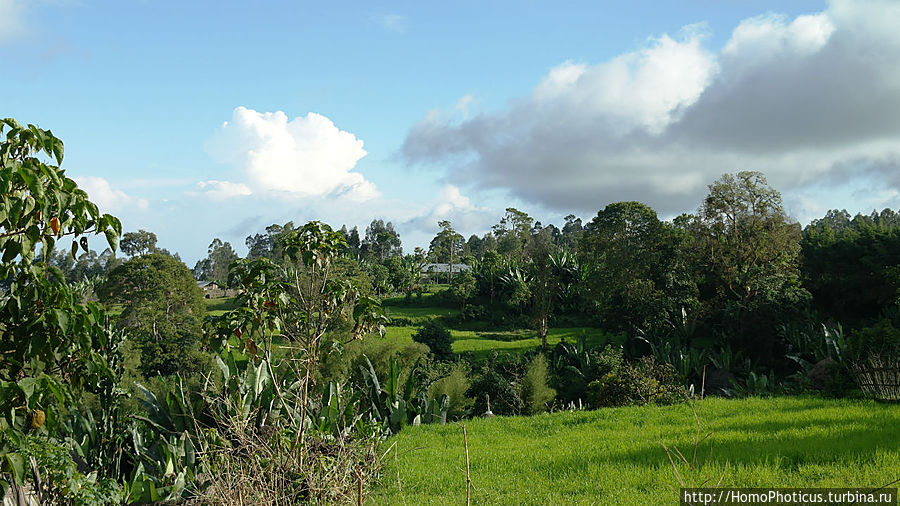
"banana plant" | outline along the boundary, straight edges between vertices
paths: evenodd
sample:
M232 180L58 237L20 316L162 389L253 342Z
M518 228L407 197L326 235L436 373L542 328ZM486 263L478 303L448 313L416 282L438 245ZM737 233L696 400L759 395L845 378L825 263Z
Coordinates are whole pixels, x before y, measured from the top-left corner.
M351 391L348 395L343 387L335 382L329 382L324 390L321 400L309 407L308 414L308 422L317 433L324 434L329 434L336 438L342 438L347 436L357 428L359 423L364 418L365 413L360 412L359 406L361 397L360 393Z
M158 438L150 444L136 427L132 427L133 448L137 459L137 464L130 479L123 484L125 503L173 502L184 498L189 494L188 485L194 484L194 479L197 474L197 451L191 438L186 431L181 434Z
M401 369L397 360L392 357L389 364L389 372L384 382L379 381L376 371L368 358L364 356L366 364L359 367L368 388L367 394L371 405L371 410L376 419L380 421L385 431L396 435L404 425L418 425L422 423L445 423L447 411L449 407L449 398L445 394L440 401L427 399L427 391L431 382L421 380L417 374L418 364L414 365L402 383L401 380Z

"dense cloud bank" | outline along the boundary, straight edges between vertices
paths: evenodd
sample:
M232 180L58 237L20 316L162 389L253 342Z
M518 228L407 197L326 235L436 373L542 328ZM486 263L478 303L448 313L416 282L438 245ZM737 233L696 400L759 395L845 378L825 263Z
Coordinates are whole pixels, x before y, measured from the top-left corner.
M551 70L530 95L510 102L504 110L482 113L457 123L438 111L430 113L411 129L401 152L409 163L447 165L450 182L462 186L501 188L526 201L562 210L575 209L591 212L611 201L642 200L666 215L696 208L708 184L724 172L760 169L782 191L816 184L837 185L858 176L899 188L898 163L900 159L900 66L900 4L895 2L835 0L825 12L790 19L772 14L746 19L735 28L728 43L715 53L703 47L703 31L688 26L675 36L664 35L648 41L646 47L597 65L567 62Z

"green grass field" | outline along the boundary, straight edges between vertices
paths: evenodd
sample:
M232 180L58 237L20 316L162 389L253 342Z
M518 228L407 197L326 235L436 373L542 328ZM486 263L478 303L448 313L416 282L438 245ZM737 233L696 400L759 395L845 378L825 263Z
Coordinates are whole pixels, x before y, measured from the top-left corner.
M536 348L541 344L536 332L532 330L500 331L492 332L450 330L453 338L452 348L455 353L470 353L477 359L485 358L493 351L519 353ZM586 327L576 327L574 328L550 328L548 335L548 346L554 346L563 339L572 343L577 342L580 336L584 336L587 343L593 346L599 346L609 342L618 343L621 337L607 334L599 329ZM417 327L386 327L385 339L403 343L412 342L412 335L417 331Z
M651 406L603 409L589 412L566 412L527 417L502 417L466 421L471 466L472 504L677 504L679 481L661 443L678 448L688 456L697 425L688 404L663 407ZM696 481L710 479L724 487L878 487L900 478L900 406L869 402L810 398L743 399L739 400L709 399L695 403L705 433L712 434L699 448ZM396 443L384 460L383 477L366 504L465 504L465 455L461 425L408 427L383 445L386 450ZM678 470L688 482L692 473L682 464Z

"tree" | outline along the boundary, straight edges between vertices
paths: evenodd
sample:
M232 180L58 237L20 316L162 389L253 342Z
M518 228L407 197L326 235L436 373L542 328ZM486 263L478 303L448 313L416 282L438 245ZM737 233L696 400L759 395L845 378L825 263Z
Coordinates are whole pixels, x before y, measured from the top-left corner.
M658 330L663 326L666 316L664 298L666 268L664 251L666 228L651 208L639 202L621 202L607 205L584 229L581 236L579 255L589 274L586 280L587 296L597 305L604 320L616 328L629 332Z
M266 371L276 395L268 407L285 414L291 425L299 428L294 447L304 451L304 436L307 426L314 426L307 414L310 405L309 396L317 377L317 367L331 346L346 337L348 341L361 337L377 329L381 331L386 320L380 306L373 297L362 294L352 281L336 277L334 266L346 244L344 236L323 223L313 221L298 229L289 231L282 237L286 262L278 264L266 258L236 261L232 274L240 283L242 290L236 301L240 307L214 320L218 338L213 344L227 349L234 347L233 337L239 338L238 347L248 354L248 360ZM284 392L282 381L288 373L273 363L276 339L285 365L293 369L292 393Z
M497 251L503 255L515 259L521 259L526 245L530 239L532 227L534 220L526 213L513 208L507 208L506 213L499 223L492 227L492 231L497 240Z
M201 333L201 325L205 310L202 292L187 267L175 258L162 254L152 253L132 258L109 273L107 281L101 286L98 294L104 304L123 304L123 311L116 326L128 330L136 339L141 351L141 371L145 376L168 375L193 368L196 364L196 354Z
M121 242L121 249L123 253L130 256L141 255L157 251L157 237L155 233L141 229L136 232L128 232L123 235Z
M429 250L429 255L434 262L445 263L449 264L448 280L451 285L453 282L453 268L454 260L458 259L464 245L464 238L452 228L451 222L447 220L443 220L438 222L441 231L432 239Z
M564 218L565 224L561 231L563 243L568 247L574 249L577 245L583 230L582 220L574 215L570 214Z
M293 222L290 221L282 225L273 224L265 228L266 233L249 236L245 239L245 243L248 248L248 254L247 258L252 259L262 258L264 257L280 263L283 259L283 235L295 229Z
M791 312L800 310L809 299L809 293L800 286L799 256L800 250L800 225L789 221L784 211L780 193L769 185L761 172L740 172L734 175L726 174L709 186L709 193L701 206L695 232L699 239L698 262L707 274L700 291L713 294L710 302L719 314L718 328L741 348L753 351L759 359L770 363L784 354L775 338L777 326L792 317Z
M871 217L858 216L851 219L846 211L828 211L824 219L814 220L804 229L801 243L803 283L812 295L815 306L823 315L841 322L846 327L857 328L875 320L878 316L896 311L900 292L900 270L897 259L900 254L900 223L893 222L891 218L892 211L888 210Z
M417 332L413 334L412 339L416 342L422 343L428 346L435 360L446 361L453 359L452 342L451 332L446 328L437 320L429 320Z
M38 246L46 262L51 258L54 247L64 239L71 239L70 256L76 257L79 249L87 253L90 234L104 234L111 248L116 248L121 230L120 220L102 212L60 167L64 151L63 142L50 132L31 125L23 126L11 118L0 120L0 170L0 276L7 288L0 296L0 434L0 495L4 495L13 484L21 484L32 475L25 448L26 433L41 436L43 445L61 447L72 434L64 421L67 414L84 413L78 402L84 392L94 393L104 416L96 422L97 430L114 440L117 436L111 428L117 418L110 409L116 398L117 370L115 364L118 340L105 324L106 316L96 304L78 304L68 289L62 272L48 263L34 260ZM115 463L110 461L105 468L94 469L102 479L119 473ZM116 441L99 442L93 449L114 445ZM92 466L96 463L92 455L86 455Z
M477 286L475 277L473 275L470 271L467 270L460 273L457 277L454 284L450 287L450 293L460 304L461 309L465 308L466 301L470 299L475 295Z
M529 249L529 260L528 265L530 273L530 290L532 297L532 314L535 327L541 340L542 349L547 350L547 338L549 327L549 320L553 311L554 302L558 294L560 280L552 262L554 250L549 234L539 233L534 237Z
M759 297L768 297L784 290L796 288L799 278L800 228L798 224L789 222L783 208L780 192L769 186L762 173L744 171L735 175L726 174L709 186L709 193L699 211L701 230L704 237L705 261L718 282L722 295L744 301Z
M219 238L215 238L208 248L208 256L204 259L198 261L193 270L194 277L199 280L206 280L213 281L222 286L229 286L229 267L231 263L239 258L231 246L229 242L222 242Z
M376 219L366 228L365 237L361 245L361 249L364 253L381 262L391 256L397 256L402 255L402 249L399 234L395 231L392 222L385 223L383 220Z

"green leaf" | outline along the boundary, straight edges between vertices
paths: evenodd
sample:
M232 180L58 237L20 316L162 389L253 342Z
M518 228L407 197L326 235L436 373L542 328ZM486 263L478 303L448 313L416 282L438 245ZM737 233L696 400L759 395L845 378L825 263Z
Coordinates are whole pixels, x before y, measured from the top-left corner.
M119 240L117 235L113 229L109 228L104 231L108 244L114 253L117 249Z
M10 262L17 257L21 250L21 244L17 241L13 240L7 242L3 255L2 260L3 263L6 263Z
M26 399L26 404L30 406L30 400L34 393L35 387L38 383L38 379L31 377L27 377L18 381L17 384L22 391Z
M53 155L57 161L57 165L61 165L64 155L64 145L63 141L59 139L54 137L53 139L52 148Z
M23 456L17 453L8 453L3 455L2 470L12 474L15 481L20 485L24 484L23 480L25 475L25 460Z
M59 309L53 309L54 313L55 313L58 325L61 331L65 334L68 330L69 320L69 316L66 312Z

